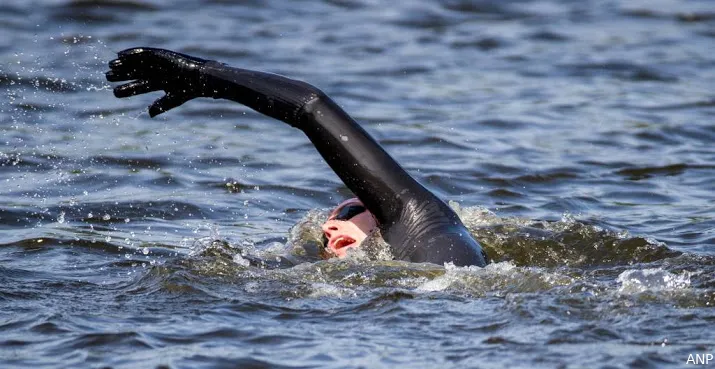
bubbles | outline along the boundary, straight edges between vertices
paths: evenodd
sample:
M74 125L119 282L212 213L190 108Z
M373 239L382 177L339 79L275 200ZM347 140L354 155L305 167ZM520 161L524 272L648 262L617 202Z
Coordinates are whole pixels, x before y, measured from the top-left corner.
M313 283L309 285L309 291L306 297L311 298L321 298L326 297L343 298L347 298L357 296L354 290L347 288L342 288L338 286L326 283Z
M327 219L329 211L325 210L309 210L296 225L291 228L289 232L288 245L293 247L294 251L301 254L306 253L302 246L312 242L318 244L322 244L322 238L323 232L321 226Z
M618 276L617 281L620 285L618 292L624 294L630 294L641 293L647 291L656 291L679 290L689 288L691 283L691 273L687 272L683 272L683 274L678 275L659 268L651 268L653 269L629 270L623 272Z
M507 293L526 293L551 290L555 287L568 286L574 283L574 279L567 275L554 271L550 271L542 268L526 267L518 267L510 262L491 263L483 268L471 266L467 267L457 267L450 263L444 265L445 272L444 274L421 284L415 289L425 292L447 291L467 293L478 295L484 295L490 293L502 294Z
M500 218L494 213L484 207L479 206L469 207L463 207L456 201L451 200L447 203L457 214L468 229L472 229L491 224L504 222L504 219Z
M512 260L517 266L534 266L547 267L601 265L612 264L628 265L637 262L649 262L679 255L681 253L669 249L665 244L649 239L629 236L627 232L607 230L601 227L581 222L569 213L564 213L560 221L543 221L514 217L500 217L482 207L463 207L451 200L450 205L457 213L473 235L483 246L488 256L494 261Z
M347 253L347 258L348 258L358 261L384 261L393 260L394 258L390 245L386 242L384 240L378 228L370 234L368 236L357 248L350 248Z
M233 262L240 266L245 267L251 266L250 265L250 261L242 257L240 253L237 253L237 254L233 256Z

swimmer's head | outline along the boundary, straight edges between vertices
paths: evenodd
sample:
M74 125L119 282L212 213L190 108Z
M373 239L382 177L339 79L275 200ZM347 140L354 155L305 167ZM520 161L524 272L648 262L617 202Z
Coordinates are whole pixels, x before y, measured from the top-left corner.
M367 210L362 202L356 198L345 201L338 205L331 213L328 219L322 226L325 238L325 246L327 251L340 258L345 257L349 248L356 247L360 245L367 237L371 233L377 228L377 223L373 215Z

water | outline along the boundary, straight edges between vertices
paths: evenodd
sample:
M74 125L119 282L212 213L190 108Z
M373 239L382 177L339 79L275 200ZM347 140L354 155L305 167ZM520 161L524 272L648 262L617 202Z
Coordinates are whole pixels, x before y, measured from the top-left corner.
M200 2L46 0L34 1L5 0L0 7L0 131L0 229L0 367L5 368L266 368L506 368L646 368L685 367L689 355L715 352L715 89L715 15L710 1L488 1L470 0L387 2L365 0ZM300 132L228 101L196 100L153 120L145 112L155 95L116 100L102 75L116 51L135 46L162 47L306 80L322 88L365 126L413 175L454 206L496 262L484 269L402 263L369 251L345 260L318 260L312 255L326 211L350 194Z

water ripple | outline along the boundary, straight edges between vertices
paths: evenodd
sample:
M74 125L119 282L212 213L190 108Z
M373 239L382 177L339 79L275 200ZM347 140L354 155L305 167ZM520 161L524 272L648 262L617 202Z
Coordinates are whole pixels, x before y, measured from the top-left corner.
M418 1L389 4L368 0L238 1L213 0L167 4L153 0L55 0L48 4L11 0L0 3L0 95L0 184L0 227L5 233L0 249L1 367L150 367L162 369L184 367L433 367L437 368L494 367L674 367L691 352L705 352L713 338L715 276L713 198L715 191L713 109L712 5L707 1L605 4L597 1L476 0ZM102 74L117 50L140 45L168 48L242 67L281 73L318 85L359 121L418 180L452 205L494 261L487 269L396 262L376 235L363 250L341 260L322 260L321 226L329 209L351 194L301 133L231 102L200 98L152 120L145 109L161 93L116 100Z

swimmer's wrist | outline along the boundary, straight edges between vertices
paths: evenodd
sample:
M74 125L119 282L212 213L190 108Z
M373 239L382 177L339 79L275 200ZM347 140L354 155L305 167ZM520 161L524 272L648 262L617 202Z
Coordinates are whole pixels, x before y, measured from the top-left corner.
M227 67L228 65L215 60L206 60L198 67L198 80L199 84L202 88L202 94L207 97L210 97L214 99L220 99L227 98L226 87L221 87L218 80L211 72L223 67Z

